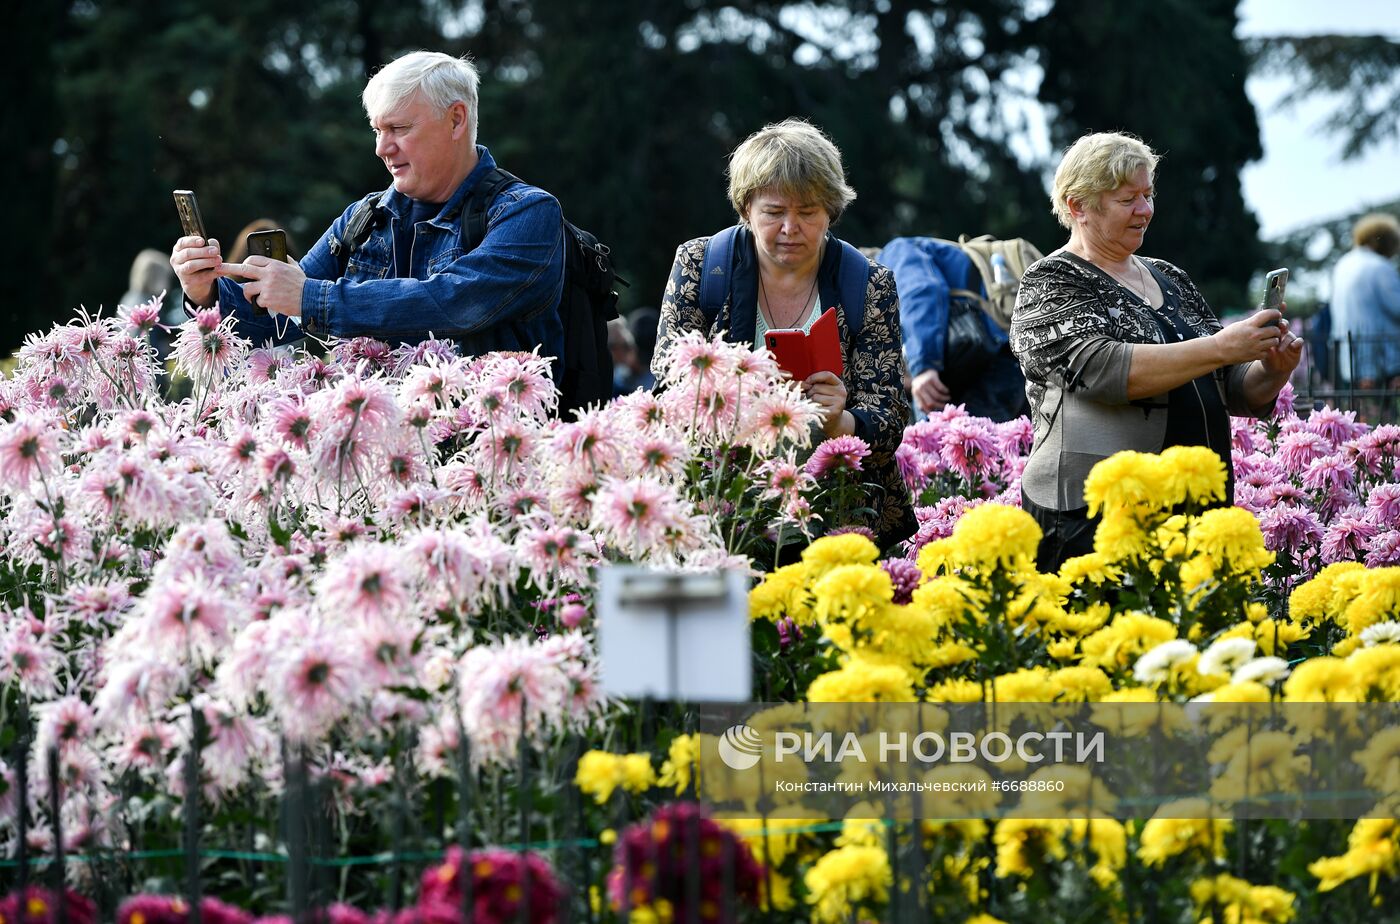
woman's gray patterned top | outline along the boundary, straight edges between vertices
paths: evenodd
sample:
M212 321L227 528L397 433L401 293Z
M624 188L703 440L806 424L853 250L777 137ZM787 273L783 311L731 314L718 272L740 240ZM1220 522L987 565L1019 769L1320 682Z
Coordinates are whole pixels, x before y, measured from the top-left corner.
M1162 328L1154 318L1154 308L1094 266L1058 250L1031 266L1022 279L1010 334L1011 346L1024 371L1036 438L1021 481L1024 493L1035 503L1050 509L1073 510L1084 506L1083 481L1094 464L1120 450L1160 452L1166 427L1165 396L1129 401L1127 387L1134 345L1164 343ZM1145 261L1178 290L1181 319L1200 336L1208 336L1221 329L1220 321L1187 275L1175 265L1148 257ZM1244 397L1244 377L1249 364L1221 366L1213 377L1231 414L1259 417L1273 408L1250 409Z

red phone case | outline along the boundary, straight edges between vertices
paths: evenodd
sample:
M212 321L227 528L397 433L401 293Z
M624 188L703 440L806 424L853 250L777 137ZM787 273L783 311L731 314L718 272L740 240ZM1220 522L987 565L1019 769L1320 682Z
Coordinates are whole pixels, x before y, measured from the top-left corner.
M829 308L813 324L810 331L794 330L769 331L765 336L765 342L781 368L789 372L795 381L801 382L817 371L829 371L841 376L844 370L839 337L839 331L834 308Z

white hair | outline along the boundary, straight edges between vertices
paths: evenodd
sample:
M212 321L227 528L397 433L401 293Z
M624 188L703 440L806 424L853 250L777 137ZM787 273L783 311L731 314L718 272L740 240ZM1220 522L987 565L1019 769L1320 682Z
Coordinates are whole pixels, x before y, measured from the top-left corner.
M462 101L466 106L470 141L474 146L477 138L479 73L467 56L459 58L438 52L418 51L403 55L383 67L369 80L362 93L362 102L367 115L371 119L405 102L415 94L419 94L440 113L444 113L455 101Z

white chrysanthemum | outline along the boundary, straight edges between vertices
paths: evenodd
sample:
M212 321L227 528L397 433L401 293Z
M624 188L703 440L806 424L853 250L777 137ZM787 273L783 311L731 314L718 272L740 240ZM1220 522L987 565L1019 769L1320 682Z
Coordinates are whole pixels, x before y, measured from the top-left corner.
M1400 643L1400 622L1394 621L1385 621L1369 626L1361 632L1361 640L1366 647L1370 647L1383 644L1395 644Z
M1239 684L1249 682L1254 682L1270 686L1284 679L1291 672L1288 662L1280 658L1270 656L1256 659L1244 664L1235 671L1231 679L1231 684Z
M1156 685L1167 680L1172 669L1197 654L1197 649L1189 641L1182 639L1174 639L1158 645L1141 656L1134 666L1134 676L1140 683Z
M1197 664L1197 671L1202 675L1230 675L1251 660L1255 653L1257 645L1252 638L1229 638L1216 641L1203 652Z

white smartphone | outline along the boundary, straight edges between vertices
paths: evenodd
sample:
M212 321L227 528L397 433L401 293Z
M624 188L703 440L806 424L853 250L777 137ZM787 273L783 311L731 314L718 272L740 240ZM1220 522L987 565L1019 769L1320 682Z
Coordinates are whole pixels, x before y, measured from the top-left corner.
M1273 309L1282 311L1286 288L1289 276L1289 270L1285 268L1281 268L1268 272L1265 281L1265 290L1261 309Z

